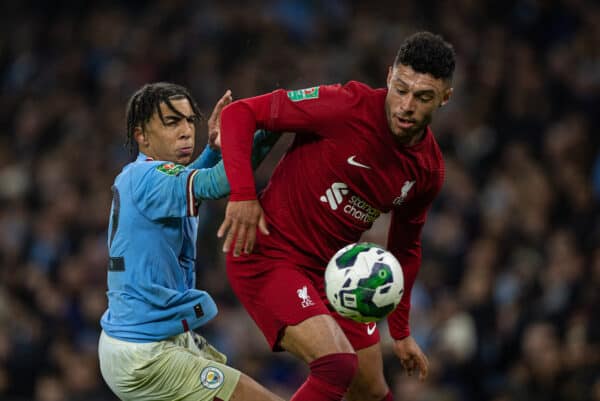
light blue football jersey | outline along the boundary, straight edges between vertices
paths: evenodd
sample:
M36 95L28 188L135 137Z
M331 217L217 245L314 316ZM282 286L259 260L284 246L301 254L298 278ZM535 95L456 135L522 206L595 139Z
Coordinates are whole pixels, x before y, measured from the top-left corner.
M108 230L109 263L108 268L108 308L101 318L101 326L109 336L126 341L139 342L159 341L188 330L192 330L208 322L217 314L217 307L211 296L205 291L196 289L195 268L199 200L220 198L228 194L230 189L219 153L206 148L198 159L186 167L170 162L152 160L140 153L136 160L124 167L112 186L113 198ZM260 131L255 138L253 161L257 166L276 141L275 135Z

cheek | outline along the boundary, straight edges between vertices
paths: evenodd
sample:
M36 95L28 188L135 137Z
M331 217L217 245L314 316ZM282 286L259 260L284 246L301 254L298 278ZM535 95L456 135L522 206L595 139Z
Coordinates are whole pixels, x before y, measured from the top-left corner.
M391 95L389 97L387 106L392 113L396 113L400 110L401 102L400 98L397 96Z
M436 104L432 103L430 104L421 104L418 110L419 116L423 119L429 119L431 116L433 112L436 107Z

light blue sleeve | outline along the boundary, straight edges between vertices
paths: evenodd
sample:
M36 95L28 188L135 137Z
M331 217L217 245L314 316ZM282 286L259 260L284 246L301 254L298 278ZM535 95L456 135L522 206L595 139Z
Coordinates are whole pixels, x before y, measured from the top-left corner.
M139 211L150 220L179 217L196 216L198 212L199 202L206 199L218 199L230 194L230 189L222 159L217 164L209 168L194 169L169 162L144 162L133 167L131 182L133 199ZM254 169L260 164L277 141L280 134L260 130L255 133L252 161Z
M213 167L209 169L200 169L193 175L193 193L195 198L199 200L210 199L218 199L230 194L230 187L227 178L222 159ZM253 145L252 164L255 170L264 159L280 137L280 133L275 133L263 130L259 130L255 133Z
M281 136L281 133L277 132L266 131L261 129L256 131L254 135L252 159L253 170L257 168L268 154L277 142Z
M204 149L202 153L191 163L186 167L193 169L197 169L208 168L212 167L216 164L221 160L221 153L219 150L213 149L207 144Z
M131 186L131 192L136 206L141 213L151 220L179 217L192 216L197 214L197 203L191 190L193 174L199 170L188 169L184 166L168 162L147 162L136 167L132 173Z

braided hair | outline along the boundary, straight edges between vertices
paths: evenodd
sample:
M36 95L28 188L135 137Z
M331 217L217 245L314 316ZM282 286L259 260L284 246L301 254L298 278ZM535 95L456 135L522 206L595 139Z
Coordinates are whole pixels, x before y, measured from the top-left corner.
M453 47L440 36L426 31L415 33L406 39L402 44L398 52L393 66L401 65L410 66L413 70L419 73L427 73L438 79L451 80L455 67L455 53Z
M171 100L188 99L198 123L203 117L198 106L186 88L176 84L164 82L157 82L155 83L146 84L134 93L128 101L126 110L127 130L126 146L132 155L136 149L137 144L134 138L134 131L136 127L141 126L149 122L153 115L157 113L164 125L165 121L160 107L161 103L165 103L170 110L182 117L186 117L171 104Z

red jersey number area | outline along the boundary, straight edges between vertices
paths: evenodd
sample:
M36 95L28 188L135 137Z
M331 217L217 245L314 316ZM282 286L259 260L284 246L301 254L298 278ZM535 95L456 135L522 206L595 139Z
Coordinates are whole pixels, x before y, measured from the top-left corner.
M324 314L329 314L336 320L355 349L362 349L380 342L380 335L375 323L367 324L360 323L347 319L328 309L324 290L322 273L300 268L290 261L274 259L254 254L237 258L227 257L227 274L232 288L263 334L274 351L282 351L278 344L283 333L283 329L289 325L295 325L313 316Z

